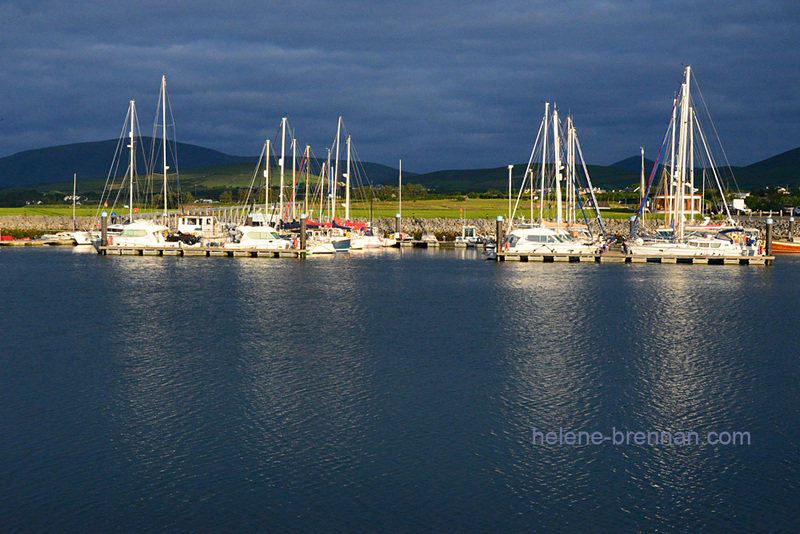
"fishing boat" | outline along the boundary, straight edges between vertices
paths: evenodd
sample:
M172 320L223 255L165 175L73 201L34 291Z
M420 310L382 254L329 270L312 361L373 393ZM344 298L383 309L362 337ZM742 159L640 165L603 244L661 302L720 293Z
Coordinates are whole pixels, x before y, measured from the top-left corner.
M700 124L690 90L693 81L691 67L687 66L684 71L684 78L678 96L673 103L671 118L631 231L623 250L632 255L687 257L721 257L760 256L765 254L757 233L741 228L731 216L731 211L724 194L723 181L713 160L712 152L703 129ZM663 216L663 225L653 233L637 235L640 221L643 217L646 201L659 165L669 154L669 161L662 164L661 186L654 200L652 212ZM693 222L696 216L702 216L706 180L713 183L719 195L724 217L723 221L711 221L708 216L699 223ZM702 195L695 186L695 158L706 158L702 170Z

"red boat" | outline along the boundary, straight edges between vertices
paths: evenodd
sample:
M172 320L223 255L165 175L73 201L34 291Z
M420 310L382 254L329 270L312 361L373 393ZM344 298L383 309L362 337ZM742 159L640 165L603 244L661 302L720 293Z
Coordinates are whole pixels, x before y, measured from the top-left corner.
M772 241L772 254L800 254L800 241L796 242L782 241Z

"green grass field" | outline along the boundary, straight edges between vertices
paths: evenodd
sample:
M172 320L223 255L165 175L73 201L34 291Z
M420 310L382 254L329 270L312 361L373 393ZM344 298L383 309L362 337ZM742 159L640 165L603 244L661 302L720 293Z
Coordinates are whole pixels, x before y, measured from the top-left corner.
M403 202L402 217L422 218L466 218L494 219L499 215L508 217L508 201L503 199L468 199L463 201L448 199L439 200L412 200ZM399 209L396 201L379 202L374 200L372 208L374 218L394 218ZM602 210L602 217L612 219L627 219L634 213L623 208ZM370 202L357 202L351 208L352 217L369 218ZM521 203L517 209L516 218L524 217L530 219L530 203ZM552 218L556 213L552 210L545 210L545 218ZM534 218L539 216L538 209L534 209ZM587 213L588 218L593 218L593 214Z
M440 200L411 200L403 202L402 214L403 218L448 218L457 219L462 217L466 219L474 218L493 219L500 215L508 217L508 201L501 199L470 199L464 200L442 199ZM72 205L29 205L24 207L12 208L0 208L0 216L72 216ZM396 201L374 201L372 205L373 218L394 218L399 209ZM354 202L351 208L351 217L370 218L370 202ZM612 219L624 219L630 217L634 212L622 208L602 211L603 218ZM77 206L76 216L95 216L96 206ZM518 206L517 217L530 217L530 203L525 203ZM199 208L219 207L220 204L193 206ZM312 213L312 218L318 218L318 205ZM554 217L553 213L546 209L544 217ZM338 215L344 217L343 209L340 205ZM538 210L534 210L535 216L538 217ZM116 210L121 213L128 210ZM591 214L586 215L592 219Z

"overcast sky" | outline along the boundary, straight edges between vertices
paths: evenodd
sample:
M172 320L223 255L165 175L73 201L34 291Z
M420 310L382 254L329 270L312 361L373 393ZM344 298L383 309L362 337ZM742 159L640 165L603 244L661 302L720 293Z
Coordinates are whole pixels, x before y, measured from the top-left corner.
M640 145L654 158L671 113L671 100L681 84L684 64L691 64L730 162L735 165L751 163L800 146L800 6L792 1L514 1L437 2L428 0L260 1L28 1L6 0L0 4L0 158L26 149L118 138L130 99L136 100L143 132L152 132L161 74L165 73L179 140L237 155L258 155L266 137L273 137L286 114L301 147L308 143L319 157L334 138L338 116L342 115L361 159L395 166L402 157L404 169L421 172L444 169L496 167L527 161L547 101L556 102L561 113L571 113L588 163L607 164L638 154Z

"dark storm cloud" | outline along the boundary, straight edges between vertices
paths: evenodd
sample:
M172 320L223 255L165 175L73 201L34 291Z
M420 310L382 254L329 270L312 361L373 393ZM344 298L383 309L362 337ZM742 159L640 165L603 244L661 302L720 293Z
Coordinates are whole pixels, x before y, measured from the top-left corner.
M593 163L607 164L636 154L642 144L650 154L657 150L685 64L691 63L732 164L750 163L800 145L798 30L800 18L792 2L750 2L732 6L727 2L428 2L378 3L361 1L266 4L262 2L106 2L101 9L93 2L6 2L0 8L3 83L0 92L0 155L58 144L117 137L130 99L136 99L143 131L151 131L161 73L166 74L179 140L237 154L258 154L265 138L274 136L282 117L287 114L301 145L308 144L321 156L334 137L337 118L342 114L362 159L395 165L400 157L409 170L499 166L526 161L546 102L556 102L562 114L572 113L586 157Z

